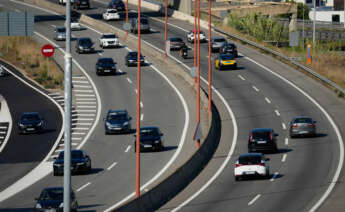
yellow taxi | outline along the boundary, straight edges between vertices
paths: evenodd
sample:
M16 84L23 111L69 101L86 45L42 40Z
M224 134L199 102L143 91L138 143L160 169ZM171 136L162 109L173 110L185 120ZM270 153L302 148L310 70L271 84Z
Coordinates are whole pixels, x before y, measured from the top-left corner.
M220 70L224 68L229 68L236 69L237 67L237 63L233 55L231 54L220 54L215 60L215 67Z

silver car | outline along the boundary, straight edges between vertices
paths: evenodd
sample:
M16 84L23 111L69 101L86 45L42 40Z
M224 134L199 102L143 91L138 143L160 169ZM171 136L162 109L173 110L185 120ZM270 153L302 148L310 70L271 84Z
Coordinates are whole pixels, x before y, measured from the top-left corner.
M56 27L55 32L56 33L54 39L58 41L62 41L66 39L66 28L62 26L60 27Z
M299 117L295 117L290 123L290 130L289 130L291 139L292 138L298 136L315 136L316 134L316 127L315 125L316 121L313 121L313 119L309 117L305 116L301 116Z
M223 37L220 36L212 38L211 43L211 48L212 52L219 52L219 50L225 46L226 46L227 42L227 40Z
M147 18L143 18L143 16L140 20L140 31L143 32L150 32L150 27L149 22ZM138 31L138 20L137 18L133 18L131 21L131 32L136 34Z

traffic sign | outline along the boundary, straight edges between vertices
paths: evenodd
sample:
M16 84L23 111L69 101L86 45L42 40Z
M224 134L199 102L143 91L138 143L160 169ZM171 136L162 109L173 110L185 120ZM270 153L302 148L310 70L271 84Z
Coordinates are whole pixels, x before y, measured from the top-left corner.
M193 136L193 140L198 140L198 141L202 139L203 138L202 134L202 130L200 124L200 122L198 122L196 129Z
M54 47L52 45L48 44L47 44L43 46L41 50L41 51L43 55L43 56L48 57L54 56L53 55L55 51Z

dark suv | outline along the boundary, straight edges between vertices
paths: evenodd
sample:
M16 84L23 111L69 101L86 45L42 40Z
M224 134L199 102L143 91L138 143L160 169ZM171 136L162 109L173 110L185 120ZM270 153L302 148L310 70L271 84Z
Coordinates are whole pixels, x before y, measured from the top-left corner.
M277 152L278 148L277 147L276 137L279 135L275 133L273 129L269 128L256 128L252 130L251 130L248 141L248 152L265 152L263 151Z
M82 38L79 38L76 43L76 52L80 54L81 53L93 53L94 51L94 44L90 38L86 37Z
M81 9L79 8L84 7L88 9L90 8L90 1L88 0L76 0L72 1L73 3L73 8L76 9Z
M158 127L144 127L140 128L140 152L148 150L155 151L162 151L164 150L164 146L163 139L162 140L163 134ZM134 148L136 153L136 134L134 135L135 139L134 144L135 148Z
M91 172L91 158L87 155L86 155L84 151L80 150L72 150L71 153L71 172L74 173L83 172L83 173L87 172ZM58 158L54 161L53 166L53 174L54 176L61 175L64 173L64 152L60 152Z
M43 119L41 118L38 112L26 112L21 115L18 125L19 131L20 134L29 133L39 133L43 131L43 127L44 123Z
M123 0L111 0L108 5L108 8L115 9L117 9L119 11L125 11L126 9L126 8L123 2L121 1Z
M97 75L106 74L116 74L116 64L113 60L112 58L99 58L96 64L96 73Z
M232 43L227 43L225 46L220 49L219 53L222 54L231 54L235 56L236 57L238 57L238 53L236 45Z

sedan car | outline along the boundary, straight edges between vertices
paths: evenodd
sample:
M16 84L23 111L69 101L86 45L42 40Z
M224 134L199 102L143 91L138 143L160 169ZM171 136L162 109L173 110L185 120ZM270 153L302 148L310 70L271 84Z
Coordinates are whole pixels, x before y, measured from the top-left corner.
M49 188L44 188L41 192L40 196L37 198L35 198L36 202L34 208L36 212L44 212L51 211L62 212L63 210L63 194L64 188L62 187L47 187ZM78 208L78 201L77 203L75 192L71 189L71 194L70 198L71 198L70 202L71 206L71 211L76 212Z
M251 130L248 141L248 152L263 152L265 151L276 152L278 151L276 138L279 134L276 134L272 128L256 128L252 130Z
M309 117L305 116L299 116L301 117L296 117L291 121L289 125L290 125L289 133L291 138L298 136L312 136L312 137L316 135L316 127L315 125L316 121L313 121L313 119Z
M224 47L227 43L227 40L223 37L219 37L221 36L212 38L211 43L211 51L214 52L219 52L220 49Z
M112 58L99 58L96 64L96 73L97 75L112 74L116 74L117 72L116 66L116 62L114 62Z
M125 11L126 9L125 5L122 0L111 0L108 5L108 8L117 9L119 11Z
M119 20L120 18L120 16L116 9L106 9L103 13L102 15L104 20L108 21L111 20Z
M75 18L71 18L71 30L81 30L82 28L78 20L78 19Z
M170 41L170 50L179 50L184 46L186 45L182 38L176 37L171 37L167 39Z
M149 19L145 18L146 17L141 17L140 20L140 31L143 32L149 33L151 31L150 28ZM136 34L137 32L138 34L138 28L139 30L138 23L139 25L139 20L138 18L135 18L131 19L131 26L130 30L131 32Z
M241 154L236 162L235 168L234 170L235 180L237 181L243 179L241 178L250 177L260 177L269 178L270 176L269 169L269 165L267 161L269 161L269 158L265 158L263 154L261 153L247 153L245 154Z
M105 134L109 134L125 132L128 133L131 131L131 119L132 119L128 114L127 110L109 110L107 114L106 118L104 118L105 124Z
M64 41L66 38L66 28L62 26L63 27L56 27L55 31L55 35L54 39L58 41Z
M158 127L143 127L141 128L140 129L140 152L145 151L163 151L164 149L164 145L163 138L162 140L163 134ZM135 148L135 153L136 151L136 140L135 138L134 144ZM134 135L135 137L137 136L135 135Z
M20 119L18 125L19 132L20 134L31 133L39 133L43 131L44 125L44 121L41 117L38 112L24 112L20 117Z
M101 48L112 47L120 47L121 45L117 36L113 33L105 33L107 34L102 34L101 38L99 39L100 45Z
M237 67L237 63L233 55L231 54L220 54L215 60L215 68L220 70L224 68L229 68L236 69Z
M93 41L89 38L88 37L85 37L77 39L76 44L76 52L80 54L81 53L93 53L94 51L94 45Z
M194 42L194 32L195 30L194 29L190 31L187 33L187 41L191 43ZM201 30L200 31L200 42L207 42L205 33ZM197 33L196 35L196 39L198 37Z
M138 61L137 58L138 60L137 56L138 58L138 52L136 51L132 51L134 52L128 52L128 53L125 57L125 62L128 67L133 65L137 65ZM144 56L140 55L140 64L143 65L145 64Z
M73 173L77 173L81 172L86 173L91 172L91 159L88 155L87 156L83 150L72 150L71 153L71 172ZM54 176L63 175L64 171L64 152L60 152L58 158L54 161L53 166L53 174Z
M220 49L219 53L222 54L231 54L235 56L236 57L238 57L238 54L236 45L232 43L227 43L224 47Z
M90 0L74 0L70 2L73 2L73 8L75 9L79 9L83 7L89 9L90 7Z

